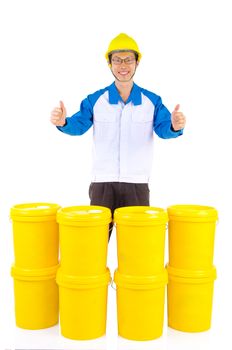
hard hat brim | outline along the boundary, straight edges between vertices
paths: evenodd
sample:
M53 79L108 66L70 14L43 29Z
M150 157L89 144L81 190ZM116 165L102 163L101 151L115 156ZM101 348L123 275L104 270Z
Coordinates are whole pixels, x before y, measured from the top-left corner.
M138 61L140 60L142 55L141 54L141 53L134 50L128 49L121 49L117 50L113 50L109 52L106 52L105 56L108 61L109 59L109 55L114 54L112 53L127 52L132 52L138 55Z

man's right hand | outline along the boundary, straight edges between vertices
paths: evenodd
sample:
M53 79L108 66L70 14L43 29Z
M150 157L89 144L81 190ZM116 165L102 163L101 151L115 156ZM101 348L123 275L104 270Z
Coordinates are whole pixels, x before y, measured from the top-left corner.
M60 106L53 109L51 113L51 116L50 120L53 125L58 126L64 126L66 122L66 109L64 105L63 101L60 101Z

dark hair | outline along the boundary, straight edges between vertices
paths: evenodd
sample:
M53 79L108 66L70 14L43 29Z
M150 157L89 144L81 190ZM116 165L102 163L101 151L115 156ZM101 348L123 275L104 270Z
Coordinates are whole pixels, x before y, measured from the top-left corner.
M136 62L138 62L138 58L139 56L137 52L133 52L135 56ZM112 58L112 53L108 55L109 61L110 65L111 64Z

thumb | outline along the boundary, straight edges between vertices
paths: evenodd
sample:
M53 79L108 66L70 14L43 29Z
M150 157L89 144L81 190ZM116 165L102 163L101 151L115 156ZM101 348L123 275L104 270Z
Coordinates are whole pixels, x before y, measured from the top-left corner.
M65 109L65 107L63 101L61 101L59 102L60 106L60 107L62 110L63 112Z
M179 111L180 107L180 104L177 104L175 107L173 112L175 112Z

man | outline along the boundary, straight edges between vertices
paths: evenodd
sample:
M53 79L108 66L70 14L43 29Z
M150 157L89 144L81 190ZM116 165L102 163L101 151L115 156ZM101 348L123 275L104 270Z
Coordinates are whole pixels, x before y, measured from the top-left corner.
M60 106L54 109L51 114L51 121L62 132L72 135L83 135L93 124L93 140L94 144L92 181L89 191L91 205L101 205L111 208L112 214L116 208L124 206L149 205L149 189L148 185L152 162L153 148L153 130L160 138L174 138L182 135L186 120L178 104L171 114L163 104L161 98L157 95L138 86L132 81L141 58L141 53L135 40L122 32L111 41L105 56L115 80L113 84L90 95L81 102L80 111L67 119L64 103L60 100Z

